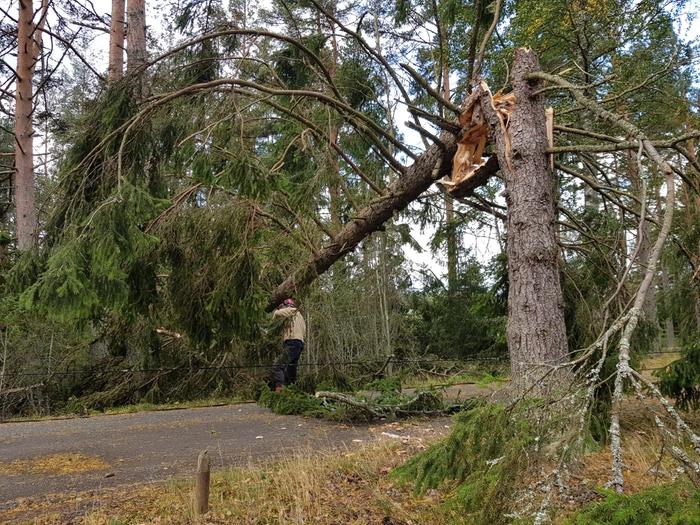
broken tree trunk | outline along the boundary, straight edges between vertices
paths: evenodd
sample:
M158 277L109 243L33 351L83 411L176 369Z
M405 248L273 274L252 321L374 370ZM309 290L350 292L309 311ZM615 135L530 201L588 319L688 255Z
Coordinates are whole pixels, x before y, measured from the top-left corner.
M548 395L562 386L569 377L568 369L556 367L565 361L567 356L567 342L564 318L564 304L558 265L558 249L556 239L556 208L554 198L554 184L546 153L548 142L543 98L536 93L543 82L525 80L529 73L541 71L536 53L523 47L515 52L513 71L513 93L515 97L515 108L507 124L495 109L489 93L481 97L481 108L487 119L492 136L495 141L498 159L506 186L507 218L507 247L509 286L507 340L511 361L512 381L518 393L532 395Z
M399 177L387 187L385 194L373 200L353 217L314 257L277 287L268 301L266 311L271 311L284 300L306 287L329 268L336 261L351 251L365 238L378 229L397 212L405 208L436 181L450 172L452 160L456 149L455 136L445 133L442 138L443 142L439 145L435 144L429 148ZM464 193L468 194L467 187L472 191L483 184L498 171L498 164L494 159L478 169L464 186Z

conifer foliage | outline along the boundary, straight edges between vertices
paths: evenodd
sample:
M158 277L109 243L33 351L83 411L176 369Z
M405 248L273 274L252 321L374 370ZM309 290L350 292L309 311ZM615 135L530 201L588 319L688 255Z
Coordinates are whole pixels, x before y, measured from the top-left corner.
M163 401L214 394L256 393L281 343L268 313L290 295L299 300L309 327L301 374L309 390L324 381L347 385L393 371L398 361L511 357L513 405L478 403L462 411L454 436L404 468L422 491L456 479L478 522L495 523L510 511L502 500L541 459L568 463L589 436L613 446L613 490L624 492L621 415L625 395L652 396L662 435L672 421L696 455L674 456L686 469L697 464L697 436L661 391L677 399L679 408L698 407L697 337L700 332L700 176L696 45L688 33L690 1L583 0L342 2L273 0L258 6L239 0L114 1L112 14L96 12L90 1L44 3L27 27L2 10L0 41L33 76L0 63L2 102L0 134L0 414L85 409L141 400ZM680 349L684 357L661 373L661 389L636 369L649 351ZM456 149L476 139L481 152L465 182L450 179ZM93 35L111 31L110 49L95 48ZM37 203L25 211L27 189L36 190ZM558 450L544 459L538 439ZM109 52L109 71L93 57ZM576 437L559 417L568 410ZM446 374L436 365L416 372ZM35 145L13 140L28 133Z

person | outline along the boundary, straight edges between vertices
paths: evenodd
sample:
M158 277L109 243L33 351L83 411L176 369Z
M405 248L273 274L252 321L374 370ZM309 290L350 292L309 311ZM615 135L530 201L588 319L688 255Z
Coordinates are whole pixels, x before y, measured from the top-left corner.
M276 359L272 372L273 378L273 389L277 392L281 391L284 386L292 384L296 381L297 373L297 367L302 351L303 353L306 328L304 319L295 302L291 297L279 305L273 313L273 318L279 318L284 319L283 338L283 354Z

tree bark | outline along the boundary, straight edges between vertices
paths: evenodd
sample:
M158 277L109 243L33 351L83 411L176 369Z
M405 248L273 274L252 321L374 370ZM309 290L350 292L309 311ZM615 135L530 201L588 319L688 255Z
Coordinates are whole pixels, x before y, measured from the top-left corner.
M685 198L684 207L685 207L686 227L691 232L696 221L700 220L700 195L695 194L690 184L686 180L683 186L684 190L683 194ZM694 313L696 328L700 331L700 281L690 282L693 287L694 301ZM686 148L690 156L693 161L697 160L695 140L691 139L686 143ZM700 181L700 174L689 165L687 169L688 180ZM696 266L700 265L700 242L699 240L693 261Z
M666 344L667 349L675 348L675 327L668 303L668 299L666 299L666 316L665 320ZM667 298L672 289L668 271L663 263L662 263L660 275L664 293Z
M36 57L35 52L36 43L33 36L35 27L33 21L33 0L19 0L17 68L15 114L15 201L17 245L19 250L24 251L29 250L34 246L36 238L37 222L35 199L35 186L33 156L33 127L32 123L33 103L33 88L32 83Z
M457 234L454 224L455 219L454 208L454 199L448 192L444 193L446 231L447 257L448 283L448 289L449 293L453 293L456 289L457 281L458 259ZM446 60L443 69L443 98L450 101L449 65Z
M145 0L128 0L127 5L127 72L132 72L145 64L147 55L146 50L146 29L145 6Z
M547 395L564 386L570 375L566 368L550 368L565 362L567 355L567 342L564 315L564 304L558 264L558 252L556 240L556 210L553 190L554 186L546 152L547 138L543 99L534 93L543 86L541 81L526 81L527 74L541 70L535 52L525 48L516 49L513 70L513 91L516 101L508 130L504 129L488 95L481 97L481 106L494 138L499 162L506 186L507 218L507 247L509 284L507 339L511 361L512 381L517 393L532 395Z
M121 79L123 75L125 30L126 26L125 15L125 0L112 0L112 6L110 32L108 79L110 83Z
M455 137L444 133L442 146L434 145L424 152L406 172L391 183L387 188L386 194L373 200L347 223L343 227L329 244L325 246L301 268L287 278L275 290L270 297L266 310L271 311L283 301L309 285L335 262L351 251L366 237L378 229L397 212L403 209L431 186L433 182L450 173L452 160L456 149ZM471 177L469 186L472 190L486 183L488 179L498 171L498 163L494 157Z
M646 270L653 245L651 236L652 232L652 225L647 219L642 226L642 237L637 259L642 275ZM635 150L627 150L627 174L632 188L636 195L641 197L642 193L642 184ZM656 290L653 284L647 293L643 307L642 314L645 320L654 324L658 327L658 314Z

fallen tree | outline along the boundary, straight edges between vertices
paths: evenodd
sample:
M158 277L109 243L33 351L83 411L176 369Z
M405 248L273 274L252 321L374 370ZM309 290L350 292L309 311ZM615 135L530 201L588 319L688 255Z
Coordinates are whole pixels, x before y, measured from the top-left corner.
M404 209L435 182L452 171L452 160L457 149L455 136L447 131L441 135L441 142L433 145L426 151L399 177L387 187L384 194L374 199L346 224L342 228L328 243L303 266L283 281L274 291L268 300L267 311L271 311L285 299L303 289L331 267L338 260L351 251L364 239L376 231L397 212ZM492 157L467 180L461 185L460 198L472 194L475 189L485 184L489 178L497 173L499 168L496 158Z

